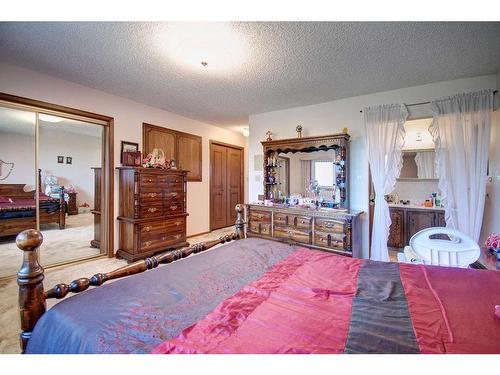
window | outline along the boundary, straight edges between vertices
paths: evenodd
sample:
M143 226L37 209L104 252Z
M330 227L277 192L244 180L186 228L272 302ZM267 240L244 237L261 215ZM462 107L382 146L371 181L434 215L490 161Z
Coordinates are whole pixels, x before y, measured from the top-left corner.
M335 185L334 162L332 161L322 161L318 160L313 162L313 172L314 180L316 180L321 187L330 187Z

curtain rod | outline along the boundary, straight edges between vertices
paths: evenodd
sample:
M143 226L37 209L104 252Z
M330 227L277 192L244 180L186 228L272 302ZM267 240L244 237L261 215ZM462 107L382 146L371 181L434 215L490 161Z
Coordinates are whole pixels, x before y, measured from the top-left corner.
M406 105L406 107L416 106L421 105L429 104L432 102L430 101L424 101L426 102L421 102L409 104ZM498 93L498 90L494 90L493 92L493 96L494 95ZM361 111L360 109L360 113L363 113L362 109Z

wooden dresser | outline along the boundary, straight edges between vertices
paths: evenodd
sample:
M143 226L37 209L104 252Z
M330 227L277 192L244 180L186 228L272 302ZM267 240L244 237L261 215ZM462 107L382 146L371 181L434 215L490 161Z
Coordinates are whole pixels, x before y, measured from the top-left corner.
M182 247L190 245L186 242L186 184L186 171L176 170L167 170L131 167L119 167L119 218L119 248L116 256L132 261L144 258L161 251Z
M359 218L361 212L351 210L313 209L289 207L269 206L246 204L247 236L254 236L303 245L308 247L335 252L344 255L361 258L362 254L360 237Z

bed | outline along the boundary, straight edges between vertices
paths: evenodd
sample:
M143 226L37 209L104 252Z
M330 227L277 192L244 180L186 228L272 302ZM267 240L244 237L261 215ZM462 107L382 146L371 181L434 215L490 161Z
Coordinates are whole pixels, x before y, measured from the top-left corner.
M25 191L26 184L0 184L0 237L13 236L24 230L32 228L36 228L36 202L35 197L36 191ZM58 198L52 198L42 193L39 193L39 212L40 224L47 224L54 223L58 224L60 229L65 229L65 222L66 204L64 200L64 188Z
M43 271L36 261L36 249L42 240L37 231L27 231L18 236L18 245L24 252L23 266L18 275L22 327L21 342L25 353L415 353L500 353L500 320L494 315L494 306L499 303L500 273L495 271L449 268L380 262L347 257L258 238L244 238L243 206L237 206L238 218L235 232L218 240L199 244L151 257L106 274L99 274L43 290ZM45 312L45 299L62 298L70 293L77 294L64 300ZM198 254L218 244L232 242L202 254ZM122 278L106 285L109 280Z

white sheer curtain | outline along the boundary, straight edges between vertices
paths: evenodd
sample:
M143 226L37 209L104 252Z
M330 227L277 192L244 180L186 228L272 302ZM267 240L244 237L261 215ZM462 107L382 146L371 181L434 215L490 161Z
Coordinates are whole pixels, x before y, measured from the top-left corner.
M447 226L461 231L472 237L475 241L479 241L484 209L487 172L488 149L490 140L491 118L494 102L492 89L478 92L462 94L433 101L431 107L434 119L429 129L435 142L439 176L439 186L442 196L442 202L445 207L445 215Z
M434 150L431 151L421 151L417 152L415 158L415 162L417 166L417 178L436 178L435 169L436 171L435 164L435 154Z
M312 177L311 172L311 164L312 164L310 160L301 160L301 169L302 177L301 175L302 183L302 196L304 197L308 197L309 195L309 186L311 182Z
M389 227L391 223L389 209L384 197L393 191L402 166L402 149L404 142L405 131L404 126L408 113L405 104L393 104L367 108L363 110L364 114L366 137L371 174L375 192L375 203L372 234L371 255L371 260L389 261L387 245Z

